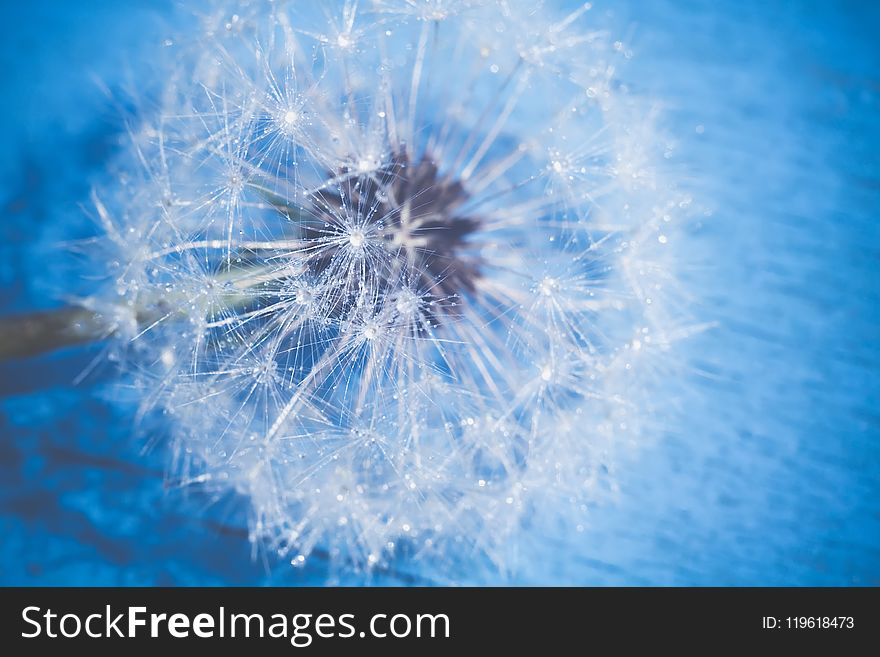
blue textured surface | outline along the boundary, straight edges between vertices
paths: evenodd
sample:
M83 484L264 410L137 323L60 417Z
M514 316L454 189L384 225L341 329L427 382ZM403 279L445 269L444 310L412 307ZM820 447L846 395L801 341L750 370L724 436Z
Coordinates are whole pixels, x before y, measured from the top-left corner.
M663 101L668 129L680 139L678 166L713 212L698 233L699 263L689 277L702 319L718 321L718 327L691 339L687 350L697 365L682 421L619 466L620 500L597 508L579 544L525 544L517 581L531 583L733 585L740 584L880 584L880 347L880 225L875 218L880 205L880 47L874 37L880 26L880 10L869 3L714 3L702 1L686 3L624 3L609 20L634 46L635 56L622 75L638 91ZM161 584L358 583L358 577L330 573L320 559L300 570L252 561L238 506L164 491L162 448L141 454L143 443L131 438L132 407L99 378L86 386L67 385L96 353L86 349L0 366L0 545L3 584ZM62 3L42 0L9 10L0 35L0 96L8 141L0 154L0 313L57 304L57 290L83 286L57 242L92 231L80 207L116 141L115 111L91 76L119 85L133 71L120 62L136 62L160 40L163 28L144 3ZM417 576L375 572L370 583L421 582Z

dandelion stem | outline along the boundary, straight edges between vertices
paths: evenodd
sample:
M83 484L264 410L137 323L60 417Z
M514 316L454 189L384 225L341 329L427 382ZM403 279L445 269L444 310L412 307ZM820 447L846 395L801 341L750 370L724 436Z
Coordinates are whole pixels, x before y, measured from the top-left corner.
M82 307L70 306L51 310L0 318L0 360L29 357L71 346L98 341L113 333L107 318L96 312Z
M66 306L50 310L0 317L0 361L16 358L27 358L69 347L98 342L116 335L119 330L118 320L100 312L80 306ZM284 274L276 268L254 266L241 269L231 282L236 291L242 292L279 278ZM169 298L157 304L140 304L135 317L139 330L144 331L172 316L178 315L175 311L167 312ZM232 294L223 299L224 307L233 311L253 300L250 295ZM291 242L276 242L282 246L296 246Z

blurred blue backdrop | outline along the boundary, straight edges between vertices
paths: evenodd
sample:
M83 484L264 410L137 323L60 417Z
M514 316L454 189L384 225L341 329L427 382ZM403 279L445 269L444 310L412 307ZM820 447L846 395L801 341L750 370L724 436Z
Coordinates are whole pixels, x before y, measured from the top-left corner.
M618 467L619 502L598 507L577 544L536 539L522 544L522 566L511 580L482 571L463 574L465 583L747 585L880 585L880 221L880 40L880 4L857 2L657 2L594 3L597 16L630 43L636 55L621 76L638 92L663 101L666 127L680 140L676 165L713 212L699 229L700 265L689 277L701 318L718 321L718 327L691 339L687 348L696 368L682 421ZM132 407L98 377L83 387L69 384L97 353L87 348L0 365L0 547L2 584L161 584L432 583L410 564L366 577L332 571L319 557L300 570L252 558L237 501L216 503L164 489L162 449L145 453L131 435ZM169 2L34 1L5 7L0 27L0 110L7 140L0 154L0 314L57 305L60 289L81 287L60 242L93 232L84 212L90 186L119 143L119 110L96 81L119 88L137 77L132 68L166 37Z

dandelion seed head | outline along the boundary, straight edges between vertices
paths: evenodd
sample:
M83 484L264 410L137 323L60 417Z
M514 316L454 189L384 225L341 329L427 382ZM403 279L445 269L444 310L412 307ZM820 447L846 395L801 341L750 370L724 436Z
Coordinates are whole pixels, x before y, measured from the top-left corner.
M180 58L157 113L133 131L131 153L121 157L119 190L103 190L108 249L116 254L114 303L123 298L131 316L119 344L139 353L137 368L152 374L156 387L145 404L173 415L174 461L179 479L236 491L250 502L252 541L298 567L318 548L352 567L374 568L402 548L428 560L476 551L505 569L504 542L536 513L570 511L573 531L609 473L615 445L633 443L648 415L649 386L667 370L669 348L686 325L676 312L672 238L684 197L662 179L652 153L667 148L654 131L653 115L643 116L615 82L613 49L586 5L561 16L547 6L528 12L515 3L395 0L317 8L310 4L250 4L205 18L205 47Z

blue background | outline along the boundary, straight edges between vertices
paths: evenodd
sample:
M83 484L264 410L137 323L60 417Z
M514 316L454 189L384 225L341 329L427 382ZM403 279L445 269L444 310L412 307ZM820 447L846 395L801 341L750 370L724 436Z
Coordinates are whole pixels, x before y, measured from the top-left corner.
M680 422L618 466L619 501L594 508L588 528L573 541L537 537L523 542L521 565L511 580L481 568L465 570L464 582L491 583L742 585L880 585L880 255L880 40L880 6L865 2L639 2L597 3L593 11L630 43L636 55L620 74L635 91L663 101L666 126L680 141L675 165L713 211L699 231L697 263L687 276L702 318L719 326L688 341L688 357L696 365ZM146 453L130 433L133 405L100 375L78 388L69 383L97 352L86 347L0 367L0 584L79 584L444 583L413 563L364 575L334 570L319 557L300 569L253 559L244 532L241 505L233 499L216 502L164 489L162 449ZM137 65L169 32L167 2L32 2L4 6L0 30L0 108L6 141L0 155L0 314L58 305L59 290L88 288L87 273L78 269L59 242L95 232L84 213L90 187L119 144L119 110L95 80L114 88L138 80Z

